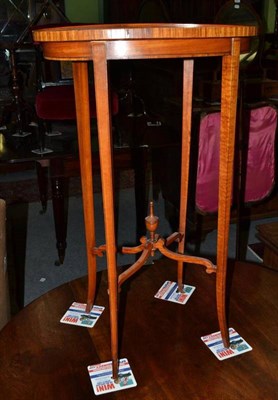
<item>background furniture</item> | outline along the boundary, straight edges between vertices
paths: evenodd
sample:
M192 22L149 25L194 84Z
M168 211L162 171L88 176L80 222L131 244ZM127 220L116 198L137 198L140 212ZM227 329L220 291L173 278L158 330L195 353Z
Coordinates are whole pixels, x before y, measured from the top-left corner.
M275 178L275 142L277 123L277 110L273 107L269 105L263 105L256 107L243 110L242 123L241 131L243 136L240 138L241 156L241 160L242 166L238 166L242 171L241 179L243 194L243 201L247 203L260 201L269 195L274 188ZM199 148L197 166L196 199L196 208L202 213L212 213L218 210L218 201L217 197L219 174L219 162L218 153L219 145L220 113L211 113L206 115L201 119L199 137Z
M57 1L47 0L25 0L19 1L5 0L1 0L0 29L0 36L1 42L0 51L2 52L1 57L6 63L10 70L11 79L6 83L7 87L2 89L8 91L8 95L3 99L1 112L0 123L5 130L6 135L13 135L23 138L32 134L32 131L29 126L32 121L34 113L33 101L35 81L33 76L36 62L35 48L32 43L31 36L31 28L35 25L45 23L53 24L63 21L68 21L66 17Z
M246 257L246 244L242 234L244 208L266 201L275 189L276 171L276 150L277 110L271 103L261 103L263 104L243 105L239 112L236 145L237 150L235 158L233 198L231 206L235 211L237 218L237 228L238 232L237 243L237 257ZM218 210L218 201L217 197L219 170L219 156L218 158L220 112L211 112L201 117L197 143L198 153L197 161L195 165L196 171L196 182L191 189L195 191L195 201L191 198L190 210L195 210L197 215L196 220L196 252L198 252L205 222L206 216L216 214Z
M62 122L76 122L76 116L74 91L71 66L62 62L48 61L44 59L39 45L35 44L37 61L36 61L37 91L35 97L35 105L36 119L38 128L39 144L39 148L31 150L38 154L45 154L54 151L45 147L45 135L50 136L60 135L62 132L52 130L52 123L59 121ZM94 94L94 84L91 80L90 93L90 119L96 119L96 108ZM114 118L119 112L119 102L118 95L115 90L112 90L111 101L111 110ZM115 118L113 122L115 127Z
M181 105L180 83L182 78L182 67L180 62L174 63L167 61L156 63L154 59L151 63L136 63L138 68L131 67L133 83L137 96L143 100L147 113L152 116L154 120L160 121L167 130L171 129L174 143L179 141L180 122L178 117ZM105 22L129 22L147 19L156 22L162 16L165 21L174 22L214 22L215 18L231 7L232 2L225 0L215 0L208 2L204 0L197 1L165 0L107 0L105 4ZM3 6L1 13L1 29L6 25L3 36L13 34L13 40L17 40L23 31L28 34L31 26L49 23L54 24L67 19L64 13L64 1L24 1L22 12L25 12L24 18L17 10L14 14L14 6L7 0L2 1L4 6L8 4L13 13L13 18L7 18L6 7ZM275 60L272 56L277 42L277 22L273 29L274 33L267 33L262 39L266 46L270 46L271 57L265 61L265 57L261 57L261 64L257 62L262 70L267 72L267 78L258 80L250 79L246 81L247 95L252 102L256 96L257 101L274 96L277 91L277 84L274 78ZM35 83L33 79L34 51L26 48L27 56L23 56L25 50L16 49L17 68L19 72L19 83L24 76L24 84L21 88L24 101L20 106L25 110L25 106L30 100L30 92L32 92L31 104L33 101ZM236 18L240 22L246 22L246 15L243 10L249 10L247 17L262 27L264 23L265 6L264 2L253 0L241 2ZM264 207L254 206L245 211L245 218L253 218L270 217L277 212L278 197L273 193ZM215 228L217 220L213 217L207 219L203 226L205 232ZM219 82L215 81L205 93L207 98L211 98L211 92L215 90L219 96ZM201 103L199 97L193 106L205 112L209 104ZM207 61L202 71L212 77L212 65ZM34 129L25 128L29 120L30 109L28 108L26 124L23 117L24 126L21 130L32 131L34 137ZM194 227L196 217L194 213L189 217ZM3 104L5 96L0 94L0 103ZM169 211L169 219L174 220L175 216ZM14 133L9 125L7 135ZM197 73L197 81L201 83L201 76ZM40 148L41 143L35 143L34 148ZM11 102L11 95L4 101ZM195 89L199 88L199 84L194 84ZM201 68L196 61L196 69ZM158 180L156 190L159 191L159 184ZM143 9L144 15L140 17L140 13ZM238 17L244 16L244 21ZM167 182L162 182L164 188ZM166 194L164 201L168 202ZM171 210L171 204L166 208ZM171 182L167 183L171 187Z
M33 192L38 193L35 197L41 204L41 213L44 213L49 205L53 208L55 236L49 239L49 247L57 246L57 257L53 259L52 265L62 265L66 256L67 240L68 200L71 178L80 176L80 167L77 149L76 127L71 127L71 132L67 126L64 135L52 138L51 143L55 152L43 156L35 154L30 151L35 147L31 135L18 146L18 138L13 138L13 142L5 141L3 134L0 134L2 149L0 156L0 172L5 174L33 169L37 172L37 184L34 183ZM24 306L24 288L25 258L27 227L28 199L23 203L19 194L13 207L9 207L11 200L7 194L8 213L7 214L9 239L9 265L12 271L10 279L12 283L15 303L12 308L16 311ZM145 163L144 155L149 151L143 146L136 149L125 147L114 149L115 176L115 187L119 189L121 171L127 171L131 181L134 185L136 200L145 207L144 190L147 186L146 181L148 174L144 169L142 164ZM94 144L92 149L93 157L93 167L96 175L95 190L100 191L99 166L99 157L97 148ZM142 221L145 215L140 207L136 208L137 202L134 206L137 215L135 223L137 227L138 237L145 233L142 229ZM40 216L38 213L37 220L38 232L40 232ZM140 174L136 174L139 165L143 167ZM95 133L93 132L92 139L95 143ZM81 188L78 184L78 195ZM138 158L139 164L135 163Z
M231 0L227 1L206 3L211 9L207 11L207 17L212 21L228 23L255 24L259 29L259 37L253 39L253 50L241 59L240 68L240 75L241 85L244 91L243 102L248 103L268 103L277 104L278 82L274 77L270 66L265 63L267 44L265 40L266 36L264 30L265 22L262 17L262 5L251 1L242 1L238 4ZM163 64L153 61L151 65L143 61L140 65L133 70L134 84L137 92L144 101L149 112L153 112L168 127L176 134L176 143L181 140L177 133L180 129L179 121L177 117L182 107L180 84L182 77L181 63L166 60ZM196 145L201 114L217 111L220 101L220 60L215 59L204 63L195 63L194 101L193 106L193 127L195 136L193 146ZM180 179L174 177L179 174L178 163L174 160L180 157L179 149L171 148L171 157L163 154L165 158L164 179L157 186L159 191L159 185L164 198L167 217L173 226L177 226L177 218L176 211L179 206L179 194L176 188ZM236 222L240 219L245 222L246 228L250 219L271 217L277 215L278 197L275 187L270 196L266 197L263 204L256 202L249 202L246 208L243 203L239 207L232 210L232 222ZM188 224L191 228L190 239L196 243L196 251L198 251L200 237L204 237L209 231L216 228L216 214L207 215L204 219L196 211L194 197L195 191L194 180L196 176L193 169L191 173L193 182L187 218ZM140 3L140 7L150 7L154 2L159 10L155 16L155 10L153 6L152 21L154 22L159 19L165 7L170 15L170 19L181 18L169 11L182 2L176 1L172 2L147 0ZM187 4L188 10L179 8L181 15L186 19L193 6ZM236 144L237 155L241 152L240 141L246 142L246 129L242 137ZM191 22L203 17L201 11L199 15L192 16ZM192 157L194 163L198 156L196 151ZM173 174L168 174L167 169L172 168ZM203 8L202 2L198 2L197 7ZM243 245L240 253L243 257ZM241 215L237 214L240 209Z
M138 12L143 4L149 3L149 6L152 10L152 15L157 8L160 16L164 14L160 11L165 9L167 14L171 17L171 22L178 23L212 23L220 8L226 4L228 0L212 0L209 2L206 0L198 0L198 2L191 0L183 1L185 0L147 0L109 0L106 8L107 18L109 22L118 23L137 22ZM263 2L255 0L251 0L247 2L260 14ZM148 22L155 22L153 19ZM156 7L151 5L155 3Z
M172 261L164 259L144 268L139 275L123 288L119 307L121 340L120 345L122 355L127 354L138 386L131 389L100 396L104 399L159 399L175 400L187 394L188 398L214 400L219 398L248 400L260 398L263 390L265 399L275 399L278 390L277 375L277 291L278 277L276 272L254 264L240 263L230 264L229 271L234 270L230 300L230 325L254 348L251 352L220 362L201 341L199 337L219 330L214 309L211 305L214 301L214 276L209 278L203 273L199 273L193 265L187 265L186 281L197 288L185 307L155 299L154 295L165 280L175 280L175 269ZM39 399L43 394L46 399L89 400L94 396L86 367L110 359L108 298L107 293L107 272L97 273L98 288L96 304L105 306L105 311L93 329L61 324L60 320L73 301L86 302L87 281L86 277L68 283L44 295L29 305L13 318L0 334L0 385L3 398L11 400L21 400ZM243 391L238 379L246 383Z

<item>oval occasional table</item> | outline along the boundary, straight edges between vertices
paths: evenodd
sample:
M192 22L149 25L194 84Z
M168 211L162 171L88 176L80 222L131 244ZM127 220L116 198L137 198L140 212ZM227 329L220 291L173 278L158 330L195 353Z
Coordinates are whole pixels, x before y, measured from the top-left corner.
M166 279L175 279L175 262L164 259L151 266L146 266L129 284L123 287L119 311L121 337L120 352L127 355L137 381L137 387L114 393L100 395L99 399L166 400L188 399L209 400L223 399L227 400L276 399L278 391L278 353L277 334L278 306L277 293L278 277L277 272L257 265L244 263L236 264L231 289L231 324L254 349L249 352L220 362L200 340L201 336L218 330L218 322L212 305L215 300L214 287L214 275L207 276L204 271L198 271L195 266L188 265L186 272L187 282L197 287L187 305L183 306L155 299L154 294ZM110 358L109 338L110 337L108 308L103 313L96 325L91 329L63 324L59 322L65 311L73 301L86 299L87 281L85 277L63 285L44 295L29 305L13 318L0 333L0 376L1 400L85 400L95 398L86 367ZM97 290L96 303L108 307L107 288L107 273L97 273Z
M216 297L219 325L225 346L229 347L229 338L226 317L226 270L232 184L239 59L240 53L249 51L249 38L257 34L256 27L231 25L129 24L125 25L88 25L45 28L41 26L33 32L33 39L42 45L44 55L47 59L72 61L74 82L79 146L88 266L88 283L87 310L90 310L94 302L96 277L96 257L106 253L107 259L111 330L111 348L113 368L113 379L118 380L118 293L123 283L142 267L149 255L158 250L168 257L177 261L177 279L179 290L183 291L183 263L189 262L205 266L208 273L216 272ZM141 239L141 243L133 248L125 248L125 252L141 253L140 257L129 270L118 276L116 268L116 247L113 190L113 167L108 67L109 61L145 59L183 58L183 88L182 137L181 143L182 149L180 197L180 213L179 230L164 241L156 232L157 220L151 210L147 225L149 236ZM221 117L220 140L220 165L217 262L215 266L211 261L188 256L184 254L190 149L194 57L222 57ZM88 70L88 61L93 61L94 80L96 104L105 230L105 245L96 248L94 218L93 183L90 128ZM167 246L174 241L178 241L178 249L176 253L170 251Z

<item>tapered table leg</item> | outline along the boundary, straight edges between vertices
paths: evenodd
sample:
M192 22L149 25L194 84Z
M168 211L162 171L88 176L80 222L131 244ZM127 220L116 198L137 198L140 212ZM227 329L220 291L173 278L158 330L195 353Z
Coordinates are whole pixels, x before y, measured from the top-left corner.
M94 54L94 77L98 128L102 188L105 231L107 262L108 264L108 277L109 295L110 313L111 335L111 346L113 373L113 378L117 380L118 376L118 282L116 262L115 225L114 210L113 187L112 150L112 138L111 121L109 109L109 95L108 84L107 63L106 48L105 44L100 43L92 45L92 50Z
M86 246L88 269L88 284L87 307L87 311L90 311L93 305L95 295L96 281L96 256L92 251L96 244L95 231L94 206L93 189L92 155L91 144L90 116L89 105L88 67L86 62L75 62L73 65L73 70L75 97L77 120L80 166L83 204L85 228Z
M238 72L240 45L240 41L234 38L233 42L231 55L224 56L222 60L222 76L221 99L221 117L220 142L219 188L218 226L217 239L217 264L216 287L217 308L219 324L223 340L225 346L229 348L229 338L226 314L226 283L227 267L230 215L233 174L235 131L235 120L237 104Z
M179 234L180 232L182 234L182 238L179 242L178 249L179 254L184 252L186 225L186 218L187 206L188 192L189 170L190 153L191 131L192 107L193 69L194 64L192 60L185 60L183 66L183 90L182 123L182 138L181 173L180 196ZM182 290L183 286L183 262L178 260L178 282L179 290Z

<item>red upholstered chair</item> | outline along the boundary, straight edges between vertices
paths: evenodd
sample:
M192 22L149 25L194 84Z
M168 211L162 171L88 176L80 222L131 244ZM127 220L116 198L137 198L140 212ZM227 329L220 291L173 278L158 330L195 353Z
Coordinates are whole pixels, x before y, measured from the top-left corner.
M43 155L52 152L53 150L45 146L45 137L63 134L52 131L52 123L59 121L65 121L61 126L66 126L66 121L76 121L76 115L74 89L72 81L68 79L59 79L60 67L60 63L56 64L52 62L48 62L40 58L40 53L38 53L38 91L35 97L35 108L37 119L35 125L37 126L39 147L32 151L36 154ZM42 213L46 211L47 205L47 182L50 168L59 177L52 180L52 200L57 244L59 259L55 262L58 265L63 263L65 255L66 243L67 209L66 203L68 182L68 177L60 176L63 169L60 161L63 160L63 153L60 153L58 158L51 158L52 162L48 162L48 158L41 157L36 164L38 183L42 206ZM94 92L94 86L92 83L89 88L90 100L90 115L92 119L96 119L96 108ZM117 116L119 109L119 99L116 91L111 91L111 104L112 116ZM59 78L51 82L43 78L51 74L44 74L46 66L42 63L47 63L47 71L51 71L53 76Z
M273 106L268 105L245 111L249 118L249 134L247 134L248 141L247 162L243 179L244 195L244 203L256 202L264 199L270 194L274 186L275 178L275 135L277 123L277 111ZM206 114L201 120L199 135L199 147L197 176L196 195L196 207L202 213L209 213L216 212L218 208L218 187L219 165L219 140L220 112Z
M53 86L46 87L36 95L36 112L39 118L46 120L76 120L76 115L74 99L74 90L73 85L59 85ZM90 100L90 112L91 118L96 118L96 109L94 95L94 89L93 84L90 88L91 95ZM118 113L118 95L114 92L112 94L112 114L115 115Z
M52 152L52 150L45 147L45 135L50 136L60 135L62 132L52 131L51 123L57 121L72 121L76 120L74 89L73 84L71 79L61 79L60 71L57 72L57 67L55 70L56 80L49 82L45 77L45 69L43 66L45 62L40 55L40 50L38 49L37 77L38 85L37 83L38 89L35 99L35 109L38 120L37 123L38 129L39 145L38 149L33 150L34 153L41 154ZM92 83L89 89L90 95L90 114L91 118L96 118L96 107L94 93L94 86ZM118 115L119 105L119 101L117 93L115 91L111 91L111 104L112 116Z
M275 140L277 125L277 109L270 104L266 104L249 109L245 108L242 112L242 137L238 145L240 154L239 161L241 162L236 164L235 175L239 177L239 185L234 186L241 194L233 193L233 202L236 206L240 218L240 211L239 203L240 201L246 205L262 201L270 195L275 185ZM219 146L220 112L216 112L204 115L201 119L199 134L198 163L197 173L195 203L197 212L202 215L216 213L218 209L218 188L219 166Z

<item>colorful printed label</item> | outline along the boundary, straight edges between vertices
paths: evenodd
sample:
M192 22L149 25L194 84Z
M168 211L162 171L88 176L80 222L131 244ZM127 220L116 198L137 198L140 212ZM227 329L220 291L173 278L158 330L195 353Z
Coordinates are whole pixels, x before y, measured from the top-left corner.
M230 346L229 348L224 347L220 331L211 334L206 336L201 337L201 339L219 360L222 360L233 357L252 350L252 348L233 328L229 328Z
M159 290L154 297L158 299L160 299L164 300L181 304L186 304L192 294L196 288L192 286L187 285L183 285L183 290L181 293L178 289L178 285L176 282L166 281Z
M112 363L111 361L98 364L90 366L88 366L88 371L95 395L99 395L112 392L126 389L137 386L137 383L135 379L129 364L128 360L125 358L119 360L119 366L118 375L119 381L116 383L112 378Z
M60 322L62 323L80 326L91 328L94 326L101 315L105 308L101 306L94 305L90 313L86 313L86 304L81 303L73 302L69 309L67 311L61 319Z

